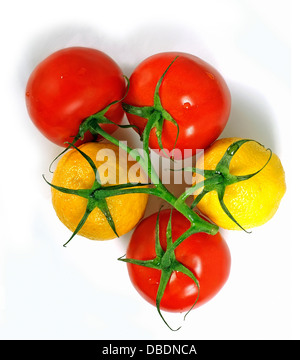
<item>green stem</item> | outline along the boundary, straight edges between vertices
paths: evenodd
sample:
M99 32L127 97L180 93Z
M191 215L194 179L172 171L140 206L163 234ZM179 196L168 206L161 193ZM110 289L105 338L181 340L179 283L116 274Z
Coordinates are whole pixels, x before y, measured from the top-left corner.
M157 187L158 192L158 196L162 198L178 211L184 215L191 223L193 227L193 232L203 232L214 235L218 232L218 226L214 224L208 222L203 219L195 212L184 202L178 201L178 199L164 187L160 189Z
M146 152L146 160L140 155L138 151L131 148L124 143L118 140L111 135L105 132L98 124L92 127L94 131L97 132L106 139L122 149L132 156L134 160L138 161L143 169L148 175L152 182L154 186L152 189L148 188L140 188L126 189L126 193L132 192L139 193L137 192L149 193L153 195L157 196L161 198L174 207L177 211L181 212L184 216L188 218L193 225L197 227L198 232L205 232L211 234L216 234L219 227L204 220L196 213L184 202L179 200L165 187L154 168L150 160L149 152ZM119 194L123 193L120 189Z
M182 242L190 236L194 234L199 232L199 227L193 223L188 230L185 231L181 236L176 239L170 248L170 251L174 251ZM216 234L217 230L216 231L215 233L211 233L212 235Z
M149 176L153 184L160 184L162 185L161 181L152 164L151 163L150 158L148 153L146 161L136 149L133 149L126 145L125 143L118 140L111 135L104 131L99 125L95 124L92 128L96 132L112 143L128 153L135 161L139 162L139 163L143 169Z

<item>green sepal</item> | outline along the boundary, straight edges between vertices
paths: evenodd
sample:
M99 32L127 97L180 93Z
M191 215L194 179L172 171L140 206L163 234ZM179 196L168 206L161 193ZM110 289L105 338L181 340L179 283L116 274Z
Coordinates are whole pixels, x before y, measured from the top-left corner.
M98 199L96 203L96 206L101 210L109 224L111 228L117 237L119 237L119 236L116 230L115 224L114 222L108 206L107 202L105 198L101 199Z
M222 209L229 218L239 227L244 231L247 233L251 233L251 231L248 231L243 228L237 221L230 212L224 202L224 198L225 190L226 187L224 186L220 186L216 189L217 191L218 199L221 207Z
M73 144L70 143L69 146L71 146L82 155L91 167L94 173L95 177L95 181L90 189L70 189L52 184L46 180L45 176L43 175L44 180L52 187L59 191L64 193L76 195L84 198L88 200L88 201L85 213L76 228L71 237L64 245L65 247L80 230L86 221L90 213L97 207L100 209L105 216L111 228L118 238L119 237L117 233L115 225L107 204L105 196L99 196L100 191L108 188L106 187L102 187L99 176L97 176L97 168L95 164L91 158L77 147ZM115 185L117 191L120 189L119 185ZM125 184L125 187L131 186L131 184ZM97 196L94 195L97 194Z
M128 263L129 263L146 267L153 268L159 270L160 270L159 261L156 260L158 259L148 260L143 260L127 258L125 258L123 257L127 255L123 255L123 256L117 259L117 260L122 261Z
M162 208L161 206L160 208L157 215L155 230L155 247L156 257L160 259L164 256L165 252L162 247L160 241L160 237L159 220L160 212Z
M161 259L165 253L165 252L162 248L160 242L159 221L159 216L161 209L159 209L155 228L155 250L156 256L154 259L148 260L143 260L127 258L124 259L123 256L117 259L124 262L125 262L143 266L158 269L156 270L161 270Z
M215 171L223 174L224 175L228 175L229 173L229 169L230 163L233 157L241 146L245 143L251 141L250 139L243 139L235 142L230 145L217 165L215 169Z
M134 115L147 119L148 121L143 131L141 139L144 143L144 148L148 152L148 148L150 132L154 128L160 150L164 153L166 157L170 157L165 151L162 142L162 136L163 126L165 121L169 121L173 123L177 128L177 134L173 149L175 149L179 134L179 125L171 115L163 108L160 97L159 93L160 87L165 76L168 71L174 62L178 57L177 55L172 61L162 75L158 81L155 88L153 99L153 106L148 106L140 107L128 104L123 102L122 106L125 112ZM169 158L173 161L173 155Z
M155 231L155 251L156 255L154 259L147 260L143 260L128 258L124 258L125 255L117 259L124 262L142 266L152 268L160 271L161 273L160 279L155 302L158 313L161 318L171 331L178 331L181 327L175 329L171 328L161 313L160 305L167 285L173 272L178 270L192 279L198 288L198 294L194 303L185 315L184 320L187 315L193 308L199 299L200 291L200 286L198 281L195 276L191 271L178 261L176 260L174 243L172 239L172 224L171 220L172 216L172 209L167 226L166 233L167 246L165 252L160 243L160 238L159 221L160 211L159 209L156 222ZM192 227L176 240L180 243L186 238L197 231Z
M166 270L162 270L158 289L156 299L156 307L159 315L163 321L167 326L170 330L174 331L178 331L181 327L181 326L176 329L171 328L163 316L161 312L160 305L161 301L167 285L173 272L173 269L170 269Z
M257 171L251 174L238 176L230 174L230 164L232 159L241 146L247 142L256 140L246 139L242 139L233 143L229 146L214 170L204 170L193 167L183 169L187 171L192 171L205 177L206 179L194 185L181 195L179 199L184 200L190 195L191 195L199 188L203 187L202 191L198 194L192 203L191 207L192 209L197 206L197 205L206 194L212 191L216 191L217 193L219 202L222 209L231 220L244 231L248 233L236 219L231 214L224 201L224 196L227 186L243 181L246 181L260 172L265 168L271 159L272 155L272 151L269 149L265 150L270 151L270 155L266 163Z
M208 190L204 187L201 192L197 195L193 202L191 206L192 209L196 207L197 205L208 192L209 194L209 190Z
M80 196L87 199L89 198L92 192L90 189L71 189L55 185L51 183L46 179L44 174L43 173L43 178L46 182L49 185L55 189L59 191L64 193L69 194Z
M161 121L161 116L160 112L156 111L154 111L150 116L142 134L143 146L143 150L147 153L149 153L149 143L150 133L152 129L156 128L157 123L160 121Z
M128 194L139 193L144 193L150 195L156 195L156 189L154 188L148 188L148 183L146 184L139 183L135 184L122 184L119 186L104 186L100 189L98 189L93 192L93 196L97 199L101 198L105 198L113 196Z
M198 280L192 272L193 271L191 271L181 263L177 261L174 266L174 270L177 271L178 271L184 274L192 279L196 285L198 290L197 297L194 303L190 309L187 312L184 317L184 321L186 317L194 307L198 301L200 294L200 285Z
M88 202L85 212L83 216L77 226L72 235L69 239L63 246L66 247L66 246L74 237L80 230L82 228L91 212L93 211L96 206L96 205L91 202Z
M98 171L96 166L91 158L78 147L77 148L74 144L70 143L68 144L72 147L77 151L84 157L91 167L93 171L95 176L97 176L97 171Z

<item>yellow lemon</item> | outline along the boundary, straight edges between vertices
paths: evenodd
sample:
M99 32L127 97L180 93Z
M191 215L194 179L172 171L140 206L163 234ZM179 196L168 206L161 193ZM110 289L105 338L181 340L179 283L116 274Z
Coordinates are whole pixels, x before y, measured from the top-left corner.
M230 174L238 176L252 174L263 168L260 172L248 179L228 185L225 190L223 200L227 208L236 221L245 229L248 229L262 225L271 219L278 209L281 200L286 190L285 173L280 160L278 156L273 153L269 163L270 152L260 144L254 141L248 141L243 144L234 155L231 160L229 168ZM225 213L220 204L217 192L214 190L204 195L197 206L201 212L219 226L225 229L240 230L240 227ZM224 138L214 142L197 161L196 167L199 169L214 170L230 145L241 139L237 138ZM201 175L197 174L195 178L197 183L204 179ZM195 199L202 189L194 193ZM267 166L263 167L267 162Z
M137 163L130 158L125 151L112 144L93 142L81 145L79 148L82 152L89 156L97 168L97 176L100 177L100 182L104 189L112 185L141 182L144 183L148 180L145 175L139 167ZM52 183L53 185L74 190L81 189L91 189L95 183L96 175L86 158L77 149L71 149L61 158L54 173ZM148 194L140 193L132 193L112 196L105 199L118 236L124 235L135 227L144 214L148 199ZM67 228L68 227L73 233L86 212L88 200L84 197L73 194L64 193L52 187L52 203L58 217ZM117 237L102 211L96 206L88 216L84 224L78 234L90 239L97 240L105 240L112 239Z

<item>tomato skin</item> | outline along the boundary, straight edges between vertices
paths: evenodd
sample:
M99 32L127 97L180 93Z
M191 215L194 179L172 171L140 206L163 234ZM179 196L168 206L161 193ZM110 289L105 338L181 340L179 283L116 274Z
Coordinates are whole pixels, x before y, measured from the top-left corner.
M26 89L26 103L29 115L35 125L49 140L61 146L65 146L66 141L72 142L73 136L77 135L79 126L84 119L104 108L113 101L121 99L125 91L125 82L120 68L109 56L99 50L82 47L70 47L55 52L38 64L29 77ZM119 125L124 115L120 103L112 106L106 114L107 118ZM116 130L117 126L104 124L100 126L110 133ZM91 134L86 134L84 142L92 140Z
M184 149L192 149L193 156L199 149L204 149L219 137L227 122L230 113L231 99L229 90L224 80L217 70L196 56L180 52L166 52L151 56L140 63L130 77L130 88L124 103L135 106L153 106L153 98L156 84L166 69L175 57L179 56L171 66L165 76L161 85L159 93L163 108L177 121L180 129L179 137L176 146L183 154ZM177 127L169 121L165 121L162 134L162 144L165 149L172 151L177 135ZM147 120L138 116L126 113L126 115L130 123L139 127L141 133L146 125ZM154 128L151 131L149 146L155 150L159 148Z
M200 285L200 293L198 301L194 308L195 308L205 303L218 293L229 277L231 261L230 251L226 243L219 233L215 235L209 235L205 233L197 233L184 240L175 250L176 259L192 271L198 280ZM188 311L197 299L198 289L195 283L189 277L182 273L178 272L173 272L166 288L160 304L161 310L172 312L179 312ZM147 260L155 258L155 226L157 218L157 214L153 214L140 222L133 234L129 243L126 256L133 259ZM128 270L131 281L136 289L146 301L154 305L159 284L161 271L156 269L146 267L130 263L127 263ZM172 211L172 235L174 241L185 231L189 228L190 222L180 213L174 210ZM160 240L162 248L165 250L166 246L166 230L170 215L170 210L164 210L160 212Z

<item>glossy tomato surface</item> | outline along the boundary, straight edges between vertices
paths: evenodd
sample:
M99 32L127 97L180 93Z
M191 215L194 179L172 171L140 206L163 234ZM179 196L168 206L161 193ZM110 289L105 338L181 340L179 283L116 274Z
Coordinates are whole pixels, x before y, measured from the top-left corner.
M227 122L230 114L231 99L228 87L220 73L210 65L198 57L186 53L176 52L166 52L151 56L139 64L130 77L130 86L128 94L124 102L130 105L139 106L152 106L156 84L172 61L178 56L167 72L161 84L159 93L163 108L168 112L179 125L179 136L176 146L179 155L174 154L176 158L184 157L184 149L191 149L193 156L199 149L204 149L219 137ZM172 151L177 135L177 127L169 121L165 121L162 134L162 143L165 150ZM126 114L130 123L139 127L141 133L146 125L147 120L136 115ZM153 129L151 133L149 145L153 149L160 149Z
M226 282L230 272L231 260L229 248L224 240L218 232L216 235L210 235L203 233L197 233L184 240L175 250L176 259L192 271L199 282L200 286L200 293L198 301L195 308L205 303L218 293ZM188 311L197 299L198 289L195 283L186 275L180 272L174 271L170 278L161 301L160 308L165 311L176 312ZM144 260L154 259L156 257L155 248L155 229L157 217L157 213L146 218L138 225L133 234L129 243L126 256L129 258ZM135 264L127 263L130 279L137 291L149 302L154 305L159 284L161 271ZM172 235L174 241L185 231L189 228L190 222L180 212L172 211ZM163 249L166 249L166 230L170 215L170 210L165 210L160 212L160 242Z
M114 60L104 53L98 50L84 47L71 47L57 51L38 64L29 77L26 89L26 104L30 117L39 130L51 141L61 146L65 146L66 141L72 142L73 136L77 135L79 126L84 119L98 112L114 101L121 99L125 92L125 82L121 70ZM108 119L119 124L124 114L120 103L112 106L106 114ZM117 127L113 125L101 125L107 132L112 133ZM91 134L86 134L84 141L92 140Z

